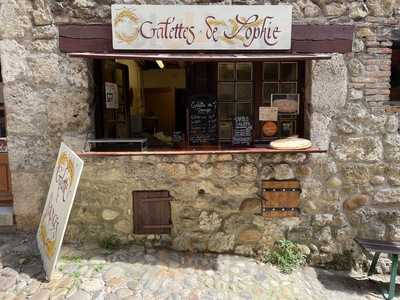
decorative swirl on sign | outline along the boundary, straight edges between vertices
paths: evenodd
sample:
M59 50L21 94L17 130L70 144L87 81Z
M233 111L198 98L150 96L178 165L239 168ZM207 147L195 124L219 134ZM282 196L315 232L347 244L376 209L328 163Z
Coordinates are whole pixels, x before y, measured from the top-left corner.
M125 9L120 12L119 12L115 18L114 23L114 27L117 28L119 24L120 24L126 21L132 23L133 32L129 33L118 31L116 28L115 33L116 37L121 41L130 44L135 41L138 36L139 31L137 27L137 22L139 19L133 12L127 9Z
M57 164L60 165L64 165L67 170L69 176L70 182L71 184L74 178L74 166L72 161L64 151L60 156L60 157Z
M42 242L48 258L53 257L55 249L55 240L50 240L48 237L46 228L43 223L40 225L39 234L40 239Z

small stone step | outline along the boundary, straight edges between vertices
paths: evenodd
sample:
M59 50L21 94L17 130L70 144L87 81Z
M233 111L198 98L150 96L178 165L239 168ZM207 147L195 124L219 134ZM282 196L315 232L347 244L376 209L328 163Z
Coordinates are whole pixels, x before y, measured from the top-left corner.
M10 226L14 225L13 218L13 207L0 207L0 226Z

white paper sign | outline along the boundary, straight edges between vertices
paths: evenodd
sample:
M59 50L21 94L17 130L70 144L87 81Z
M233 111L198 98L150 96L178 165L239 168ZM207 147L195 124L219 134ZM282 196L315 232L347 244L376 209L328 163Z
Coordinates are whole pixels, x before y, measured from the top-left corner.
M259 107L259 121L277 121L278 119L278 108L276 107Z
M118 96L118 88L117 84L109 82L105 82L105 94L106 108L109 109L118 109L119 105Z
M292 6L288 5L230 5L226 6L220 5L126 5L114 4L112 8L112 20L113 48L124 50L144 49L149 50L224 50L288 50L291 46L292 16Z
M38 247L40 251L47 279L51 280L57 261L73 203L84 164L82 160L70 149L62 142L59 152L48 193L46 203L42 215L37 235L37 239Z

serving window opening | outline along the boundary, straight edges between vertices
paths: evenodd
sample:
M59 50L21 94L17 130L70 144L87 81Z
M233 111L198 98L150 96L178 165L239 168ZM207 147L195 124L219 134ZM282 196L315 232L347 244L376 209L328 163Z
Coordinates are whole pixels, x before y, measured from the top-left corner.
M182 149L191 150L268 147L270 141L290 136L304 137L304 121L305 70L304 61L242 61L234 62L226 61L216 62L176 61L113 59L94 60L94 74L96 90L95 109L96 136L92 141L91 150L130 151L175 150Z
M391 81L390 100L392 101L396 101L396 105L400 105L400 41L394 41L393 44L392 48L391 69Z

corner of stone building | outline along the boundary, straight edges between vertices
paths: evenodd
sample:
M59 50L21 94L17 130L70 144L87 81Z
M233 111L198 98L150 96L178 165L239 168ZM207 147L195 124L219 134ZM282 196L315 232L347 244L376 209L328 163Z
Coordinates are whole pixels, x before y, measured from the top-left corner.
M76 150L81 150L85 139L92 126L89 114L92 97L90 74L90 64L84 60L68 58L65 54L61 54L58 48L58 33L50 6L52 1L42 0L4 1L0 3L0 56L4 86L4 98L7 115L8 146L14 201L14 210L17 228L23 231L34 231L38 225L56 156L61 141L65 141ZM65 106L66 101L73 105Z
M342 56L334 56L330 62L318 62L313 64L311 100L310 135L311 139L328 150L327 155L313 155L310 167L316 176L309 184L315 188L312 195L304 195L304 210L313 216L311 220L306 220L304 226L289 231L288 237L308 245L311 250L311 263L321 265L334 263L339 255L346 254L356 261L363 255L356 248L353 241L354 236L377 239L398 240L400 231L397 225L400 219L399 202L395 200L398 195L397 179L400 172L393 164L399 160L400 141L399 130L399 116L385 112L383 102L389 100L390 84L390 55L391 51L390 28L382 30L382 26L370 25L357 27L353 52ZM307 228L312 228L312 233L304 237ZM325 89L331 91L333 95L324 93ZM331 78L339 73L340 77ZM316 168L322 164L325 168ZM323 184L318 186L318 181Z

